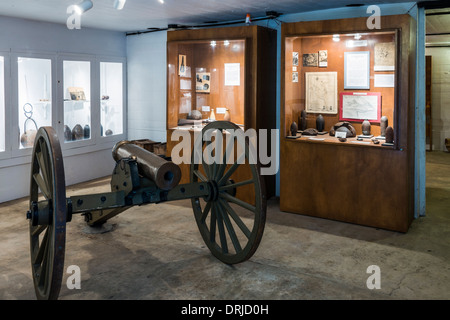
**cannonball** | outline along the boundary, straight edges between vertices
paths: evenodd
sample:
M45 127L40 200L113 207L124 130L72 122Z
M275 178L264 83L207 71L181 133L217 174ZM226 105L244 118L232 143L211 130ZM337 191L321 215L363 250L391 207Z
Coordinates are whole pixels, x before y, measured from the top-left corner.
M202 115L200 111L198 110L191 110L188 115L187 118L188 119L196 120L200 120L202 119Z
M82 125L78 124L77 125L76 124L72 130L72 140L79 140L83 139L84 135L84 129L80 126Z
M27 131L21 135L21 140L20 138L21 144L24 148L33 147L34 142L37 132L36 130L31 130L27 130Z
M67 141L71 141L72 139L72 130L66 125L64 125L64 140Z

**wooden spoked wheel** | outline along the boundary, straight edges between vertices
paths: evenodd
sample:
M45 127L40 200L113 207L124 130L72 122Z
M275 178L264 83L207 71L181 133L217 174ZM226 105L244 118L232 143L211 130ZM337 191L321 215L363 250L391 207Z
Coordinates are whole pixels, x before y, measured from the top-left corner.
M264 230L266 215L266 209L265 188L256 159L256 154L252 150L248 141L236 137L243 137L244 133L237 125L226 121L215 121L204 127L202 131L202 137L212 135L216 138L211 141L203 141L200 136L195 142L190 171L190 183L201 182L207 182L211 192L206 198L192 198L192 205L196 221L204 242L215 257L227 264L234 264L242 262L248 259L254 254L260 243Z
M65 182L63 160L59 141L54 129L50 127L40 127L35 139L31 167L30 200L30 210L26 213L29 220L30 246L32 274L37 299L57 299L60 291L63 274L66 231L66 203Z

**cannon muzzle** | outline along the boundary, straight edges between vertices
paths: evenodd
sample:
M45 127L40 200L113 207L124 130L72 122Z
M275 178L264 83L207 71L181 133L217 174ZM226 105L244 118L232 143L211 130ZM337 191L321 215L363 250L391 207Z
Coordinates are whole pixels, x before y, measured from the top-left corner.
M169 190L177 186L181 178L181 171L178 165L166 160L161 157L134 144L129 141L119 141L113 148L112 155L115 161L125 158L135 157L138 167L139 174L155 182L159 189Z

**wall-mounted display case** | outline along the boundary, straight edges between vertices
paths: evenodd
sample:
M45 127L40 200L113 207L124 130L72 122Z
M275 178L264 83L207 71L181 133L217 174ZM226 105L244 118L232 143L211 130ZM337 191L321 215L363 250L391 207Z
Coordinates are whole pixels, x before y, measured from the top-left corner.
M123 134L123 119L124 93L122 89L123 87L123 63L119 62L100 62L100 90L101 98L100 96L101 110L100 118L101 126L101 136L107 136Z
M414 162L414 71L415 33L414 20L407 15L381 17L381 29L368 30L365 18L289 23L282 25L281 128L280 208L285 211L406 232L414 216L413 190Z
M4 56L0 56L0 153L4 152L5 150L5 96L5 61Z
M233 27L169 31L167 37L167 154L171 156L171 150L176 142L171 141L172 133L176 130L200 131L202 127L212 121L219 120L231 121L245 129L276 129L276 123L276 34L274 30L258 26ZM266 182L267 194L270 196L274 194L275 176L267 176ZM189 182L189 165L182 164L182 182Z
M0 167L13 165L15 163L25 163L32 150L37 129L43 126L51 126L56 129L63 148L67 155L73 155L85 151L90 152L111 147L115 141L125 139L125 120L126 90L125 72L126 60L121 57L99 57L87 55L67 54L52 54L33 52L13 52L0 53Z
M18 77L18 113L20 149L33 147L35 136L39 127L52 125L52 60L43 58L21 57L17 57Z
M91 65L90 61L77 61L65 60L63 63L63 83L64 105L64 141L68 143L79 140L87 139L91 139Z

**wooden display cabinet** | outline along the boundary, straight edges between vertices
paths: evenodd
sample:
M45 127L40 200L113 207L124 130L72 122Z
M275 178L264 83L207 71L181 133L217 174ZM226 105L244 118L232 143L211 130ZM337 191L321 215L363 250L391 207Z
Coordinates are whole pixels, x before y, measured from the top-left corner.
M415 22L409 15L381 16L381 29L367 30L367 18L290 23L282 24L281 85L281 120L280 206L282 211L296 213L403 232L407 231L414 216L414 141L415 33ZM302 110L306 111L306 128L316 128L316 120L320 114L324 117L325 129L317 136L292 135L290 128L294 121L300 126ZM348 121L356 131L356 136L343 142L329 133L332 127L342 121ZM394 142L387 146L381 135L380 116L385 116L394 133ZM356 137L362 135L362 122L367 118L371 121L371 138L366 134L360 142ZM316 61L324 51L328 52L326 63Z
M177 141L170 141L174 130L189 130L193 144L194 131L198 131L211 120L225 120L225 111L229 113L230 121L245 129L276 129L276 30L258 26L233 27L168 31L167 37L167 156L171 156L171 152ZM268 198L275 194L275 176L265 176L266 194ZM181 183L189 183L189 164L181 164L182 176ZM192 119L194 112L201 115L201 126ZM214 109L214 116L210 113Z

